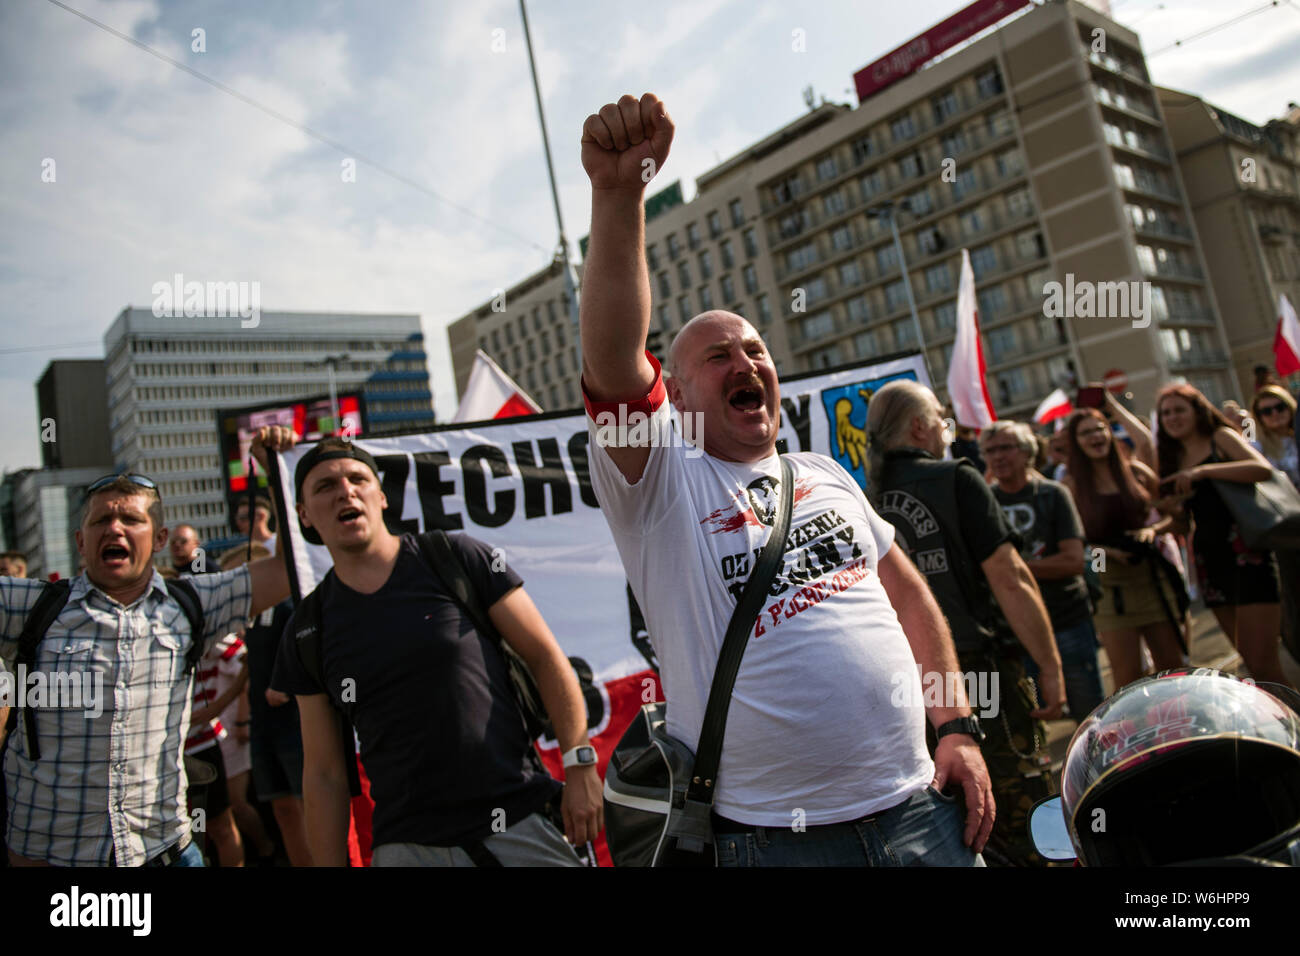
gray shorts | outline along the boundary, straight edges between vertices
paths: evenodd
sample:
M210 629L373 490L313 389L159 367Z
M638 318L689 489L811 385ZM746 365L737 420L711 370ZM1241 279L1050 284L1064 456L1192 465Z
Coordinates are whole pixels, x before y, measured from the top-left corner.
M504 866L555 866L578 867L583 865L561 833L542 814L534 813L500 833L491 834L483 840L484 847ZM373 848L371 867L472 867L476 865L466 851L458 847L437 847L411 843L386 843Z

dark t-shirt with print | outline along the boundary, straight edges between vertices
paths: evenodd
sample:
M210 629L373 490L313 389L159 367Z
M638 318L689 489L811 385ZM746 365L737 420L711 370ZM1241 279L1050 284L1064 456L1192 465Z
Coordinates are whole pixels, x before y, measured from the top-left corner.
M993 491L1011 528L1021 539L1020 554L1028 561L1059 554L1061 541L1073 538L1084 539L1082 524L1071 495L1063 485L1046 479L1032 479L1019 491L1011 494L996 486ZM1091 615L1086 582L1081 574L1072 577L1037 581L1054 630L1059 631L1080 623Z
M512 825L539 809L561 789L533 757L502 654L488 637L479 635L467 615L422 560L415 537L406 534L390 579L374 594L357 593L330 574L323 582L321 659L323 676L334 700L347 679L355 694L354 724L374 803L373 843L409 842L432 846L455 846L487 837L504 810L504 825ZM485 608L522 584L521 577L501 564L493 571L493 555L487 544L460 533L449 536ZM301 666L290 627L282 643L275 678L277 688L303 696L322 692Z

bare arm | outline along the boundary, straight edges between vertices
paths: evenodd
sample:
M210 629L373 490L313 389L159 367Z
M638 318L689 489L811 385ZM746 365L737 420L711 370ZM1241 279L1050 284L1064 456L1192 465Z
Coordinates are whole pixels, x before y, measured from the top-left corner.
M1149 467L1154 468L1156 463L1155 450L1150 431L1146 422L1122 405L1107 388L1103 393L1105 397L1106 408L1118 419L1122 422L1134 445L1134 451L1136 459ZM1092 383L1099 387L1104 387L1103 383Z
M341 731L337 717L325 694L297 696L301 723L304 759L302 784L306 833L314 864L320 866L348 866L347 839L350 815L350 799L347 775L340 743Z
M1017 638L1038 665L1044 699L1042 707L1032 715L1049 719L1060 716L1064 695L1060 657L1052 632L1051 624L1032 574L1010 542L1004 542L995 552L981 563L981 567L1006 618Z
M1244 483L1251 483L1268 480L1272 473L1272 468L1262 454L1254 449L1233 429L1219 428L1214 435L1214 443L1219 452L1232 461L1198 466L1193 470L1200 477Z
M900 547L893 546L878 563L878 573L922 673L958 674L960 669L948 624L923 577ZM927 718L935 728L951 720L971 715L971 709L965 695L964 682L956 681L954 706L927 706Z
M604 402L634 401L645 397L654 382L654 369L643 354L651 318L651 292L645 257L644 193L647 184L666 161L674 129L661 101L648 92L639 101L625 94L617 104L607 104L583 123L582 162L592 184L592 221L580 307L580 327L583 345L583 381L591 399ZM610 458L629 481L639 480L649 456L649 447L608 447Z
M1172 484L1176 494L1186 496L1193 493L1193 484L1201 480L1214 479L1247 484L1266 480L1272 475L1272 468L1261 454L1249 446L1239 434L1230 428L1219 427L1212 437L1213 446L1222 456L1231 460L1225 462L1202 464L1181 470L1163 479L1162 485Z
M896 612L915 659L923 674L960 674L956 653L947 623L925 580L899 546L892 546L877 564L881 582ZM977 852L982 850L992 830L996 813L989 776L977 742L968 734L949 734L939 740L934 755L936 775L932 785L940 791L950 779L964 787L967 809L964 843ZM949 681L945 676L943 686L954 690L952 706L926 705L927 718L936 729L951 720L972 715L962 679Z
M289 549L285 546L275 555L252 562L248 566L252 594L251 603L250 618L255 617L263 611L278 604L290 596L290 587L286 563L286 555Z
M562 752L587 743L587 711L576 675L538 609L522 587L517 587L495 603L489 610L491 620L508 644L525 661L536 680L548 714L551 718Z
M506 642L524 661L535 678L544 705L554 727L561 754L589 742L587 734L587 711L579 683L573 669L536 606L522 587L517 587L496 602L489 610L491 620ZM578 846L595 839L603 827L603 802L601 782L595 765L568 768L565 772L566 788L561 801L569 841Z
M1059 541L1059 553L1039 559L1026 561L1027 566L1036 580L1059 580L1084 574L1084 551L1082 539L1072 538Z

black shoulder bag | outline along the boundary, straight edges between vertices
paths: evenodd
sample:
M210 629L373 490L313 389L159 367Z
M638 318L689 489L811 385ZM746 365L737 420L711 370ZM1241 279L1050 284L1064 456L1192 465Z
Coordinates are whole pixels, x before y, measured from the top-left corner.
M780 503L772 531L730 619L714 674L697 748L693 754L685 743L669 735L666 729L666 703L646 704L621 739L608 764L604 787L606 836L613 862L619 866L716 866L717 858L711 819L715 783L733 688L748 640L784 555L793 503L793 480L789 463L781 457Z

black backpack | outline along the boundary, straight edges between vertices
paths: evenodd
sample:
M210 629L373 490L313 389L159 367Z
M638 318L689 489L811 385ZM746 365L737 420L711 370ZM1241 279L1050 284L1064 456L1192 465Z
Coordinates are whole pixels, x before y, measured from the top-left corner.
M465 611L478 633L489 638L503 656L524 726L531 742L541 736L555 736L534 678L523 659L507 644L493 625L460 558L443 531L433 530L416 536L419 552L425 564ZM343 734L350 788L353 796L360 795L359 780L356 773L352 727L355 705L341 699L341 695L327 688L323 670L321 643L323 629L322 608L322 587L333 573L332 568L320 585L302 599L290 625L294 630L294 641L300 662L311 680L325 692L331 703L343 716Z
M40 594L30 610L18 639L18 646L14 662L15 677L20 665L25 665L27 673L35 668L37 647L66 605L70 592L70 578L44 584ZM191 626L191 645L186 654L185 676L190 676L204 652L204 617L201 603L197 592L191 583L182 577L164 581L170 595L179 604ZM35 716L31 708L22 707L26 694L19 687L15 706L11 709L6 729L10 733L17 724L17 711L21 708L24 712L26 737L29 760L40 760L40 748L37 740Z

